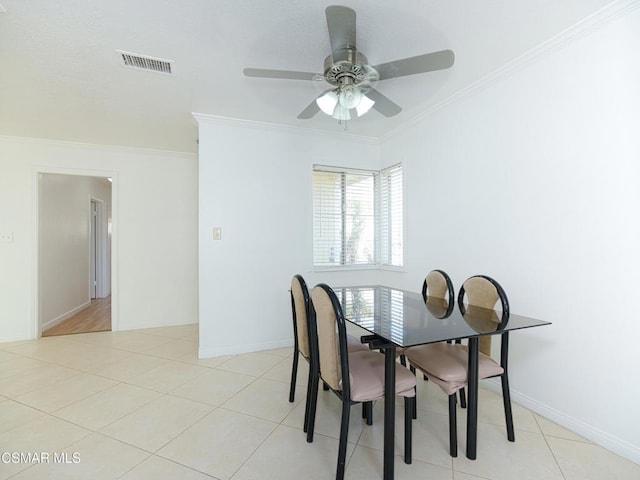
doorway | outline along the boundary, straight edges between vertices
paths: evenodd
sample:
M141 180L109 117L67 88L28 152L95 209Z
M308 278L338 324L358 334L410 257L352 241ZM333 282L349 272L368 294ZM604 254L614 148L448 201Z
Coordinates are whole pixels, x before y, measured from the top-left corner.
M109 178L104 177L43 173L38 173L38 322L43 336L59 335L111 330L111 225L112 185Z

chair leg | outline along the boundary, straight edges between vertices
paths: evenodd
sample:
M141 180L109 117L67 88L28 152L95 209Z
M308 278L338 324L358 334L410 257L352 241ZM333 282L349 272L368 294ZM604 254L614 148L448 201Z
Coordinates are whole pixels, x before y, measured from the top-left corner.
M461 408L467 408L466 398L465 389L463 388L459 390L460 402Z
M400 354L400 362L402 366L406 367L406 357L403 353L401 356Z
M313 370L309 364L309 371L307 385L307 391L305 407L304 422L303 431L306 432L308 431L309 417L311 398L311 393L313 386Z
M413 397L405 397L405 425L404 429L405 439L405 445L404 460L406 464L412 464L412 421L414 417L415 408L416 400L416 396Z
M366 424L368 425L372 425L372 414L373 404L370 400L369 402L363 402L362 405L362 418L366 420Z
M350 404L348 400L343 400L340 433L337 469L336 476L336 480L344 480L346 457L347 443L350 414Z
M413 398L412 407L412 417L413 419L417 419L417 385L414 389L415 394Z
M507 431L507 436L509 441L513 442L515 441L515 437L513 420L509 386L508 379L506 372L501 377L502 389L503 401L505 414L505 418Z
M456 393L449 395L449 419L450 453L451 457L457 457L457 425L456 402Z
M293 359L292 372L289 397L289 402L294 402L295 396L295 391L297 372L298 362L299 358L298 351L294 349Z
M308 409L309 409L306 422L307 442L312 444L313 440L317 402L318 391L319 377L317 372L310 376L310 386L308 389Z

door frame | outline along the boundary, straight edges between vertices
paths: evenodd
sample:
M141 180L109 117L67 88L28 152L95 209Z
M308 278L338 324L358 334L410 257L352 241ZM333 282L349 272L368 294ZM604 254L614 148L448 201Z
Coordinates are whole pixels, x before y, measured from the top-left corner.
M93 268L95 270L90 282L96 281L95 290L95 298L106 298L109 294L109 274L110 268L108 254L108 219L107 204L104 200L94 196L90 196L90 205L95 203L96 207L96 211L95 220L93 217L93 210L91 207L92 233L92 258L95 262Z
M118 176L116 171L40 166L36 166L32 169L33 189L33 213L32 218L33 222L32 253L33 262L32 271L32 280L33 304L31 327L31 338L38 338L42 336L42 327L40 323L40 252L39 203L42 189L41 174L54 174L93 177L111 178L111 256L110 260L111 266L111 319L112 331L117 331L119 327L119 311L118 307L119 295L119 272L118 267L119 251L118 246L119 224L119 209Z

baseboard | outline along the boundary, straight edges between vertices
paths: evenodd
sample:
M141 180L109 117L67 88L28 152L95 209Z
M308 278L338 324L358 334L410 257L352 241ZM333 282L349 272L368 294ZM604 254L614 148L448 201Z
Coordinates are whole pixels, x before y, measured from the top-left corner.
M189 319L183 322L176 323L160 324L154 322L144 323L137 323L134 325L128 325L120 319L120 325L117 330L112 328L112 331L132 331L146 329L175 327L179 326L196 325L199 323ZM124 325L121 324L125 323Z
M592 426L552 407L517 391L511 390L511 395L512 401L545 418L591 441L596 444L621 456L637 464L640 464L640 446L634 445L628 442ZM499 382L494 379L483 381L483 385L496 392L501 394L501 387Z
M88 301L61 315L42 324L42 331L47 330L55 326L91 305L91 300Z
M281 348L293 347L293 342L290 338L289 340L281 340L277 341L251 344L243 344L234 346L224 347L205 346L201 345L199 347L198 355L200 359L221 356L232 355L256 352Z

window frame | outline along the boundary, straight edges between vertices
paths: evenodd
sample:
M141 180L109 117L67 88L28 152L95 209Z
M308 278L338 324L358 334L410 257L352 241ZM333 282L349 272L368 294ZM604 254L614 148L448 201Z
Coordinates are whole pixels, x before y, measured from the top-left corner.
M311 254L312 268L315 271L377 270L404 270L405 251L404 244L405 232L404 169L402 162L378 170L364 169L314 164L312 170L312 250ZM374 263L345 263L346 254L345 243L345 205L346 201L345 192L345 179L348 174L359 175L371 175L374 181L373 196L374 213L373 217L374 223ZM315 177L316 172L323 173L323 172L341 174L341 221L342 249L340 253L340 264L325 265L316 263L316 218ZM390 242L388 253L383 252L382 229L382 202L382 179L386 172L399 169L401 177L401 187L400 198L395 201L400 202L401 212L401 249L400 256L401 262L398 266L385 261L393 257Z

